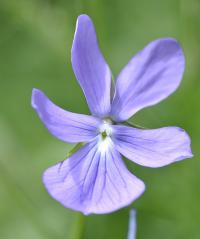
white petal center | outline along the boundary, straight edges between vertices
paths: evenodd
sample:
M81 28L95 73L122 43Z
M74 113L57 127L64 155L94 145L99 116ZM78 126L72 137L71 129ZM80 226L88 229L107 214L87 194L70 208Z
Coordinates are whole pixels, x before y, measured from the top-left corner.
M112 128L111 125L112 125L111 121L105 120L104 120L102 125L100 126L99 131L103 137L106 136L104 137L111 136L112 132Z
M99 137L98 146L98 150L102 152L100 153L107 151L110 146L112 145L112 141L110 136L112 135L112 130L113 132L112 126L111 128L112 123L111 121L106 119L106 121L105 119L99 129L99 134L100 132Z

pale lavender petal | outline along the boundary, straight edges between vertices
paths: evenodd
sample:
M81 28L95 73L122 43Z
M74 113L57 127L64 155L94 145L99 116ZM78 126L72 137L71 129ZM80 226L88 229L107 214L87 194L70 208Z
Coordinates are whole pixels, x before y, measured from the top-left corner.
M114 120L119 122L121 121L125 121L142 108L156 104L167 97L177 89L181 81L185 65L185 61L183 51L178 43L175 39L167 38L165 39L161 39L154 41L148 45L140 52L135 56L131 60L126 67L122 70L117 79L116 86L116 90L112 105L112 110L111 114Z
M136 211L133 209L131 209L129 213L129 223L128 234L128 238L126 239L136 239L137 224L136 219Z
M48 191L51 196L63 205L68 208L79 211L85 214L89 214L93 213L98 214L108 213L116 210L129 204L139 197L143 192L145 187L143 182L130 173L123 162L119 153L115 149L110 139L106 148L99 145L98 139L87 144L68 159L46 170L43 176L43 182Z
M91 19L86 15L80 15L77 20L76 29L72 49L72 64L74 72L79 83L84 93L89 107L92 114L98 116L102 117L108 115L110 111L111 79L111 74L108 66L99 48L96 35L95 29Z
M36 111L38 115L50 133L59 139L66 142L72 143L90 141L95 138L98 133L98 128L101 123L101 120L95 117L79 114L73 113L62 109L50 101L44 93L37 89L33 89L32 96L32 106Z
M190 139L187 133L183 129L176 127L165 127L157 129L141 129L133 128L125 126L119 126L115 125L117 126L113 126L113 140L116 146L116 149L123 155L134 162L143 166L152 167L161 167L177 161L193 157L191 150L190 143Z

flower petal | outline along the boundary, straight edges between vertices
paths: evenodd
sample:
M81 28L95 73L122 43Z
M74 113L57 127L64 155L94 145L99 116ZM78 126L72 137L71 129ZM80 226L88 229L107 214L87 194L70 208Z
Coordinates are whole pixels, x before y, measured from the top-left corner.
M137 224L136 219L136 211L133 209L131 209L129 213L129 224L128 235L128 239L136 239Z
M107 150L100 150L99 144L97 140L94 140L83 147L68 159L46 170L43 176L43 181L50 195L66 207L75 210L80 211L85 214L89 214L93 213L98 214L108 213L116 210L129 204L137 198L143 193L145 187L143 182L129 172L123 162L119 153L115 150L111 140L107 142L108 144Z
M191 151L190 144L190 139L187 133L183 129L176 127L165 127L157 129L141 129L133 128L125 126L113 126L113 140L116 146L116 149L123 155L134 162L143 166L152 167L161 167L167 165L176 161L182 160L186 158L190 158L193 156Z
M52 134L59 139L70 143L83 142L92 140L98 133L97 128L101 125L101 120L92 116L78 114L63 110L54 104L46 97L44 93L37 89L33 89L32 96L32 107L37 111L38 115L46 127L50 132Z
M184 70L185 62L184 55L180 46L175 39L168 38L164 39L159 39L151 43L130 60L127 66L122 70L117 79L116 86L116 90L112 105L112 110L111 115L115 121L125 121L142 108L156 104L167 97L177 89L181 81Z
M110 111L111 80L111 74L108 66L105 61L104 57L100 51L97 40L95 29L91 19L86 15L82 15L78 17L77 22L72 49L72 64L74 72L79 83L84 93L89 107L92 114L100 117L107 116Z

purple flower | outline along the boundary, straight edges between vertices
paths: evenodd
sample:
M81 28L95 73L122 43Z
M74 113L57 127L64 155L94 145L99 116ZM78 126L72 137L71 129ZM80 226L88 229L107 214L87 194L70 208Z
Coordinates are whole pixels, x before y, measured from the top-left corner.
M32 105L51 134L63 141L70 143L84 142L83 147L76 152L66 160L51 167L44 172L43 181L50 195L64 206L87 214L94 213L99 214L112 212L133 202L144 192L145 186L143 182L128 171L122 159L121 154L136 163L148 167L160 167L183 159L192 157L190 146L190 139L185 131L177 127L165 127L157 129L144 129L129 127L119 122L124 122L141 109L156 104L174 92L179 85L184 71L185 62L182 50L176 40L170 38L160 39L152 42L130 60L117 77L114 96L111 93L112 78L110 70L99 49L94 26L90 18L86 14L78 17L72 49L72 66L77 79L85 95L92 116L78 114L63 110L51 102L40 90L34 89L32 95Z

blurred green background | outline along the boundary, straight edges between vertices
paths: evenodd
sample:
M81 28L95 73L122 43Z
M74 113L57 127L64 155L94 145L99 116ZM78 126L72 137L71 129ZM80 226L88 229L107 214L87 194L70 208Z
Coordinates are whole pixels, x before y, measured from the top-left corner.
M138 239L200 239L200 189L199 185L200 177L200 163L198 159L200 151L200 109L199 105L200 99L200 0L167 0L163 1L157 0L63 0L0 0L0 239L79 239L126 238L127 233L129 208L136 208L138 213ZM77 83L71 67L70 58L70 50L77 16L82 13L86 13L91 16L95 24L101 48L115 76L134 54L149 42L157 38L169 36L177 38L181 43L185 51L187 63L185 76L181 86L176 93L159 105L143 110L131 119L131 121L150 128L172 125L183 127L190 135L192 139L192 146L195 157L160 169L153 169L141 167L127 161L129 169L146 182L147 190L144 195L129 207L108 215L93 215L82 218L80 214L64 208L49 196L42 185L41 178L43 170L59 161L63 160L72 146L62 142L51 136L43 126L30 104L31 92L33 87L41 89L58 105L71 111L82 113L89 113L83 94Z

